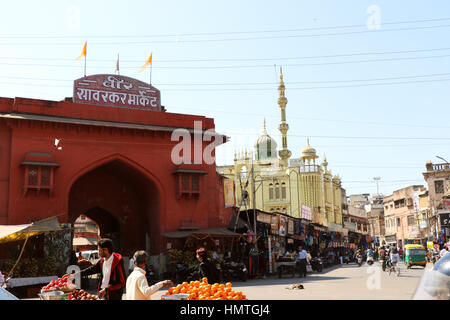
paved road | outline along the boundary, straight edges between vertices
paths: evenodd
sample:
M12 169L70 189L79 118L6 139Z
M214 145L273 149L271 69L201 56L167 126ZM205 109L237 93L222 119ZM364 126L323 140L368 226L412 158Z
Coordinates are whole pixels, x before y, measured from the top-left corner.
M413 267L413 269L407 269L403 263L400 264L401 270L399 278L393 274L382 272L381 267L378 262L371 266L364 264L360 267L355 264L336 266L326 269L321 273L314 272L305 278L292 278L287 275L280 279L273 277L257 280L250 280L246 282L237 282L233 283L233 289L241 291L245 294L249 300L381 300L409 300L412 296L417 286L424 271L423 267ZM300 283L304 285L304 290L290 290L286 288L295 283ZM161 290L153 295L152 299L157 300L167 291ZM426 267L431 268L432 264Z

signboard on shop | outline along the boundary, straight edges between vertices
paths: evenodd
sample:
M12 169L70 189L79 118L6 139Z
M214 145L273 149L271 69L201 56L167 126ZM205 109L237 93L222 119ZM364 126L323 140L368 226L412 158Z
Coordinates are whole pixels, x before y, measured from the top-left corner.
M83 77L74 81L73 102L76 103L103 106L121 107L153 111L161 111L160 91L149 84L142 81L124 76L107 74L100 74Z
M442 202L442 207L445 209L449 209L450 211L450 199L443 199Z
M311 221L311 211L312 211L310 207L306 205L302 204L301 209L302 213L302 217L303 219Z
M442 227L450 227L450 212L445 212L447 213L440 213L439 215L440 223Z
M278 215L275 215L271 217L271 232L274 234L278 234L279 232L279 228L278 217L279 219Z
M350 222L345 221L344 224L344 228L345 228L350 231L356 231L356 223Z
M279 235L282 236L286 236L287 232L287 218L285 216L281 216L280 214L279 221Z
M294 234L294 219L289 218L288 221L288 234Z

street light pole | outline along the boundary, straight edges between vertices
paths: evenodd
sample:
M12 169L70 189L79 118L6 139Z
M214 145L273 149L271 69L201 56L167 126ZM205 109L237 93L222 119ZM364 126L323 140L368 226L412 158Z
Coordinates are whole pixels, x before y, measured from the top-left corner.
M443 158L439 156L435 156L438 158L444 161L448 164L449 164L449 162Z
M378 181L382 180L381 179L381 177L375 177L373 178L376 182L377 188L377 196L379 194Z

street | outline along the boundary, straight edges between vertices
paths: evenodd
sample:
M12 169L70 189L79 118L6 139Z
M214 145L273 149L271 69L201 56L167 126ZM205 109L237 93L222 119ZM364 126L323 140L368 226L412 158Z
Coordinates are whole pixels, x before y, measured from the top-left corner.
M408 300L412 297L424 271L423 267L417 267L407 270L404 264L400 263L401 272L399 277L382 271L377 261L372 267L364 264L360 267L353 263L346 265L340 265L325 269L322 273L315 272L304 278L292 278L285 274L282 278L272 277L264 279L250 280L246 282L233 282L233 289L241 291L246 295L249 300ZM305 289L286 289L296 283L302 283ZM151 297L157 301L167 290L161 290ZM431 264L426 268L432 268Z

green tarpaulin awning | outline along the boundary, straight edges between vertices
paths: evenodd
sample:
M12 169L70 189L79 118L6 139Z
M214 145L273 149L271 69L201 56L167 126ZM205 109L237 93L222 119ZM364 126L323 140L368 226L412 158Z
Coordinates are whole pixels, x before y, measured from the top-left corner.
M243 237L243 235L231 231L226 228L221 227L223 228L215 228L203 229L195 230L183 231L179 231L167 233L163 233L162 235L168 238L184 238L197 235L199 236L203 235L205 236L207 235L211 236L230 237Z

